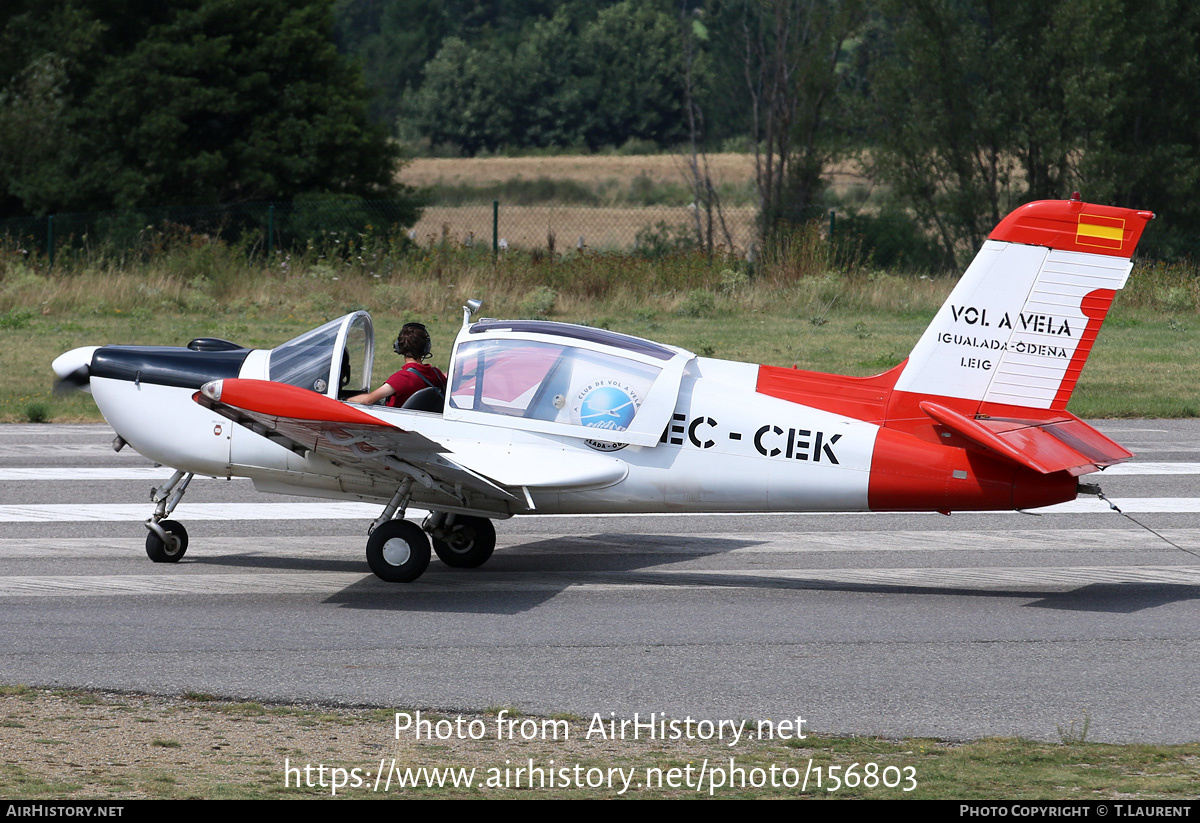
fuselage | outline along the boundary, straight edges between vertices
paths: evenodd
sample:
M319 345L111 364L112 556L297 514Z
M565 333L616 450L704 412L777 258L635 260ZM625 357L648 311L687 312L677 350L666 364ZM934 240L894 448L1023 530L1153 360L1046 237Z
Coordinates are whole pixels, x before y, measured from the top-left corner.
M698 357L691 360L683 374L674 410L657 444L624 445L515 428L503 417L493 425L446 419L440 414L382 407L362 407L379 420L443 444L449 457L470 464L473 452L503 453L515 464L529 462L527 493L537 513L940 511L1030 508L1074 499L1078 483L1066 471L1044 476L965 445L948 445L882 425L760 393L760 366ZM97 352L90 388L104 417L129 446L155 462L202 475L251 478L260 490L332 498L387 502L396 484L309 451L301 455L196 403L193 397L204 381L233 377L269 380L269 351L195 352L188 349L105 347ZM505 505L490 501L468 508L433 491L414 488L411 505L503 517L528 511L528 505ZM552 471L540 471L558 460L564 465L595 466L569 485L556 485Z

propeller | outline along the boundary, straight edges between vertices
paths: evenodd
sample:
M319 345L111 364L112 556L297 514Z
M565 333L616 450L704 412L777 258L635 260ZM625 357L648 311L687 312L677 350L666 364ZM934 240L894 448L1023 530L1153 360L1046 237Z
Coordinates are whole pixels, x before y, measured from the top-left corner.
M81 390L90 392L90 367L93 354L99 347L95 346L85 346L68 351L55 359L52 364L52 368L57 377L54 387L54 392L59 395L75 390Z

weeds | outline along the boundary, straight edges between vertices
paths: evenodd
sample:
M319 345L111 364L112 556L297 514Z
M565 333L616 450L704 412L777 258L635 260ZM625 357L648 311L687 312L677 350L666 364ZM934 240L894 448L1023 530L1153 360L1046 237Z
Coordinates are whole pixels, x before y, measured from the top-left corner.
M51 419L51 415L49 407L43 403L31 403L24 408L24 417L26 422L36 424L49 423Z
M1088 711L1084 710L1081 718L1071 720L1066 727L1060 725L1056 726L1060 740L1065 745L1080 745L1085 743L1090 727L1090 717Z
M532 292L520 305L521 313L534 319L545 319L553 310L557 297L557 293L554 289L543 286Z
M700 289L690 291L680 304L676 312L680 317L709 317L715 312L715 297L711 291Z
M19 308L14 307L5 313L0 315L0 329L9 329L13 330L27 328L34 317L34 312L27 309Z

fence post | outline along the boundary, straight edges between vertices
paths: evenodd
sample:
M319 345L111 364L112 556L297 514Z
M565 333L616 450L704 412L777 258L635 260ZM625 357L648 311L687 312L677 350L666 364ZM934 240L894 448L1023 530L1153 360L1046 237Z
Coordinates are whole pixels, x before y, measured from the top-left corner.
M274 219L275 207L273 202L269 204L268 221L267 252L267 264L270 265L273 249Z
M832 241L835 235L836 215L836 210L831 209L829 213L829 240Z
M54 215L47 216L47 236L48 258L48 267L52 270L54 266Z
M494 199L493 204L493 260L497 259L499 247L498 246L498 215L499 201Z

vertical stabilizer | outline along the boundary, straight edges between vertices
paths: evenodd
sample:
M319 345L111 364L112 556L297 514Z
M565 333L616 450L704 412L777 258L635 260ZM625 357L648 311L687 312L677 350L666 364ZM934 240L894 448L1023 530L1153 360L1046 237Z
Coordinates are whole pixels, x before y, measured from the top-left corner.
M998 225L917 344L896 384L895 391L930 397L956 398L986 404L1053 410L1064 410L1116 293L1124 285L1132 266L1130 259L1147 222L1154 217L1151 212L1089 204L1074 200L1032 202L1011 213Z

